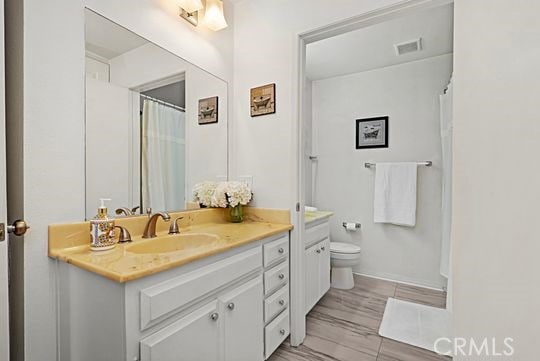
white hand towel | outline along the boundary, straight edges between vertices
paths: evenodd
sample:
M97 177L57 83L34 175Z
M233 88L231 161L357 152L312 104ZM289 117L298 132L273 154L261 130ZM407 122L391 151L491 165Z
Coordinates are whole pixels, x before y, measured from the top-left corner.
M376 167L374 199L374 223L389 223L406 226L415 226L416 220L417 163L377 163Z

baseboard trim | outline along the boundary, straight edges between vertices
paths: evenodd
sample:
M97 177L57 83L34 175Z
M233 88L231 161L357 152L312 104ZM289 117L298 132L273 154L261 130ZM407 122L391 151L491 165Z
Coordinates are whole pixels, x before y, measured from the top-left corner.
M424 284L419 284L411 282L407 282L402 280L398 280L385 277L378 276L367 274L357 272L353 272L353 274L366 277L371 278L397 283L405 285L413 286L438 291L444 291L444 289L436 287L423 285Z

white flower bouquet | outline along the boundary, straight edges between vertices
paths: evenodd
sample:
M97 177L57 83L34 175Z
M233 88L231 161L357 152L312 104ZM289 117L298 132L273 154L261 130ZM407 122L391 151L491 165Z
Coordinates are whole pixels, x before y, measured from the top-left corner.
M239 205L247 205L251 200L253 195L251 189L246 183L237 181L223 182L217 182L205 181L195 185L193 193L194 197L194 201L205 207L226 208L231 207L235 207Z

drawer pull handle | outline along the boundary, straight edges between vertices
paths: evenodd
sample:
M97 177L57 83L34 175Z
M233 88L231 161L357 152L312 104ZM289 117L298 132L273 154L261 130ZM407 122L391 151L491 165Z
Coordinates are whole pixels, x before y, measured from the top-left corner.
M316 251L317 253L321 253L321 249L317 249Z
M281 335L285 335L286 332L285 329L281 329L280 332Z
M210 317L212 321L217 321L219 318L219 314L217 313L212 313Z
M285 303L285 301L284 300L280 300L279 303L282 307Z
M283 279L282 280L286 277L285 276L282 272L280 275L279 273L279 277L278 275L279 279Z
M284 248L279 248L278 251L281 255L282 254L284 253Z
M232 303L230 303L227 305L228 309L232 311L233 309L234 311L235 305L235 304L231 302Z

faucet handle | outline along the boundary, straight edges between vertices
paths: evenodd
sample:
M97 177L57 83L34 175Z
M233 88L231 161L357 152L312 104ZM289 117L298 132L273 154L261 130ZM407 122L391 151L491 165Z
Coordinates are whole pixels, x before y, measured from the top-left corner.
M124 227L117 225L113 228L119 228L120 230L119 238L118 243L132 242L131 236L128 230Z
M169 234L179 234L180 232L177 222L179 220L185 218L183 217L178 217L172 222L169 228Z
M138 210L140 207L141 206L136 206L132 208L131 211L133 214L136 214Z

